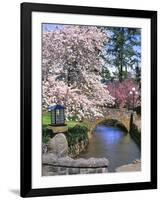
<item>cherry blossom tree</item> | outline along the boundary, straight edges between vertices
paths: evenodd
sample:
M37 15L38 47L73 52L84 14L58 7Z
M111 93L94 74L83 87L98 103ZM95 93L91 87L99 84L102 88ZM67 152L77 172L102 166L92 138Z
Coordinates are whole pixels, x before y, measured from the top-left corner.
M100 72L102 68L103 62L104 62L100 55L103 46L107 39L106 34L101 31L96 27L82 26L63 26L65 28L56 30L43 33L43 78L49 75L57 74L57 78L66 81L68 85L71 84L73 85L76 84L78 88L80 77L83 82L84 80L84 73L90 72L95 74Z
M42 64L43 70L43 108L47 109L48 105L56 103L60 103L66 105L66 110L67 116L78 116L78 118L97 116L102 116L101 107L105 106L109 106L114 104L114 100L105 87L101 82L101 78L100 73L102 69L104 62L101 56L102 50L107 39L107 35L98 28L89 26L63 26L63 28L47 32L43 32L43 44L42 46L43 50L42 54L43 58Z
M133 96L131 95L130 94L131 89L134 87L135 87L138 93L138 94L134 96L135 106L141 105L140 104L140 93L139 84L137 84L134 80L130 79L127 79L121 82L117 81L112 82L107 85L107 89L110 93L115 99L115 104L119 107L121 108L126 107L132 107L133 103Z

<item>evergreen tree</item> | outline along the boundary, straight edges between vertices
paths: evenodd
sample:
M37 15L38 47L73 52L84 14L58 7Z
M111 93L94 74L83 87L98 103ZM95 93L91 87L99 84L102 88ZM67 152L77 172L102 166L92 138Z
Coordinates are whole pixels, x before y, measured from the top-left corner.
M112 67L116 67L117 73L118 78L120 82L128 76L128 68L130 68L134 70L136 66L140 61L141 54L140 53L141 37L139 28L125 28L123 27L119 28L113 27L115 28L109 28L106 30L109 38L106 46L106 50L103 55L107 63Z
M135 68L135 79L136 81L139 85L139 89L141 89L141 69L138 64L137 64Z
M105 83L110 80L111 80L111 75L109 69L107 67L103 66L102 69L101 74L100 74L102 78L102 82Z

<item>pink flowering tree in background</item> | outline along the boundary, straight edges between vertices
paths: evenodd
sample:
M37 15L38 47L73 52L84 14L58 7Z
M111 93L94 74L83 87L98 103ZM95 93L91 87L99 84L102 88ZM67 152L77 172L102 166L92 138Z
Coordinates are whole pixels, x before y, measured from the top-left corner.
M140 106L140 93L139 84L134 81L135 80L129 79L125 79L125 80L121 82L117 81L107 84L107 89L110 93L115 99L115 104L120 108L126 107L127 108L132 108L133 102L133 97L130 93L131 89L135 87L135 88L138 93L134 97L135 108L136 106Z
M107 35L102 31L96 27L80 26L63 26L63 28L47 32L43 32L43 44L42 46L43 50L42 54L43 58L43 76L43 109L47 111L48 105L57 103L65 105L66 109L67 117L71 117L76 116L80 119L85 118L89 118L102 116L102 108L105 106L112 106L114 103L114 98L110 95L108 90L105 85L101 83L101 78L100 73L104 64L104 60L100 56L102 52L104 45L107 40Z

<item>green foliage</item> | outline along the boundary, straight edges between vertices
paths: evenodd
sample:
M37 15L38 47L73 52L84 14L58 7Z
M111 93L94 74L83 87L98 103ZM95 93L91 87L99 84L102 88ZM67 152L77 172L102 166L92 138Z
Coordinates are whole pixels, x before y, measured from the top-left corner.
M69 121L66 121L67 126L69 131L67 135L68 143L69 145L73 145L83 140L87 139L87 129L86 124L75 121L75 118L71 118L73 119ZM50 112L44 112L42 118L42 137L43 143L47 143L52 135L52 131L47 128L48 126L51 122L50 116Z
M49 140L51 136L51 130L47 129L47 127L43 127L42 132L42 141L43 143L47 143Z
M51 124L51 118L50 114L51 116L50 112L44 112L42 117L42 121L43 125L46 125Z
M43 143L47 143L49 140L51 136L51 129L50 131L47 127L49 126L47 125L51 123L50 114L49 112L45 112L47 113L43 113L42 120L42 141Z
M72 128L80 122L75 121L71 120L70 121L66 121L66 123L68 127L68 128Z
M120 27L122 28L118 28L114 27L116 28L109 28L108 32L109 38L109 39L107 43L106 54L105 52L104 57L108 65L112 67L114 66L116 67L118 79L121 81L124 79L128 78L128 68L134 69L140 62L141 56L140 50L141 46L141 36L140 29L132 28L126 28ZM135 74L135 69L134 72Z
M138 65L137 67L136 65L135 72L135 79L138 84L139 82L139 90L141 87L141 70Z
M102 82L107 82L105 81L111 80L111 75L109 69L107 67L103 67L102 70L101 74L102 80Z
M88 130L86 126L75 125L73 128L69 128L68 133L66 136L67 136L68 143L69 147L72 145L74 145L82 141L84 141L88 139L88 138L87 134Z

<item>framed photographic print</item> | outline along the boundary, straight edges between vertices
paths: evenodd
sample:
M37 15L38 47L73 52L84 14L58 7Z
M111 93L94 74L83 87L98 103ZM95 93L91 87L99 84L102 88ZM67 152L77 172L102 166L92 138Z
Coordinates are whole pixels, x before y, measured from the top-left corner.
M73 6L27 3L21 3L21 10L21 197L38 196L104 192L149 189L157 189L157 11L151 11Z

